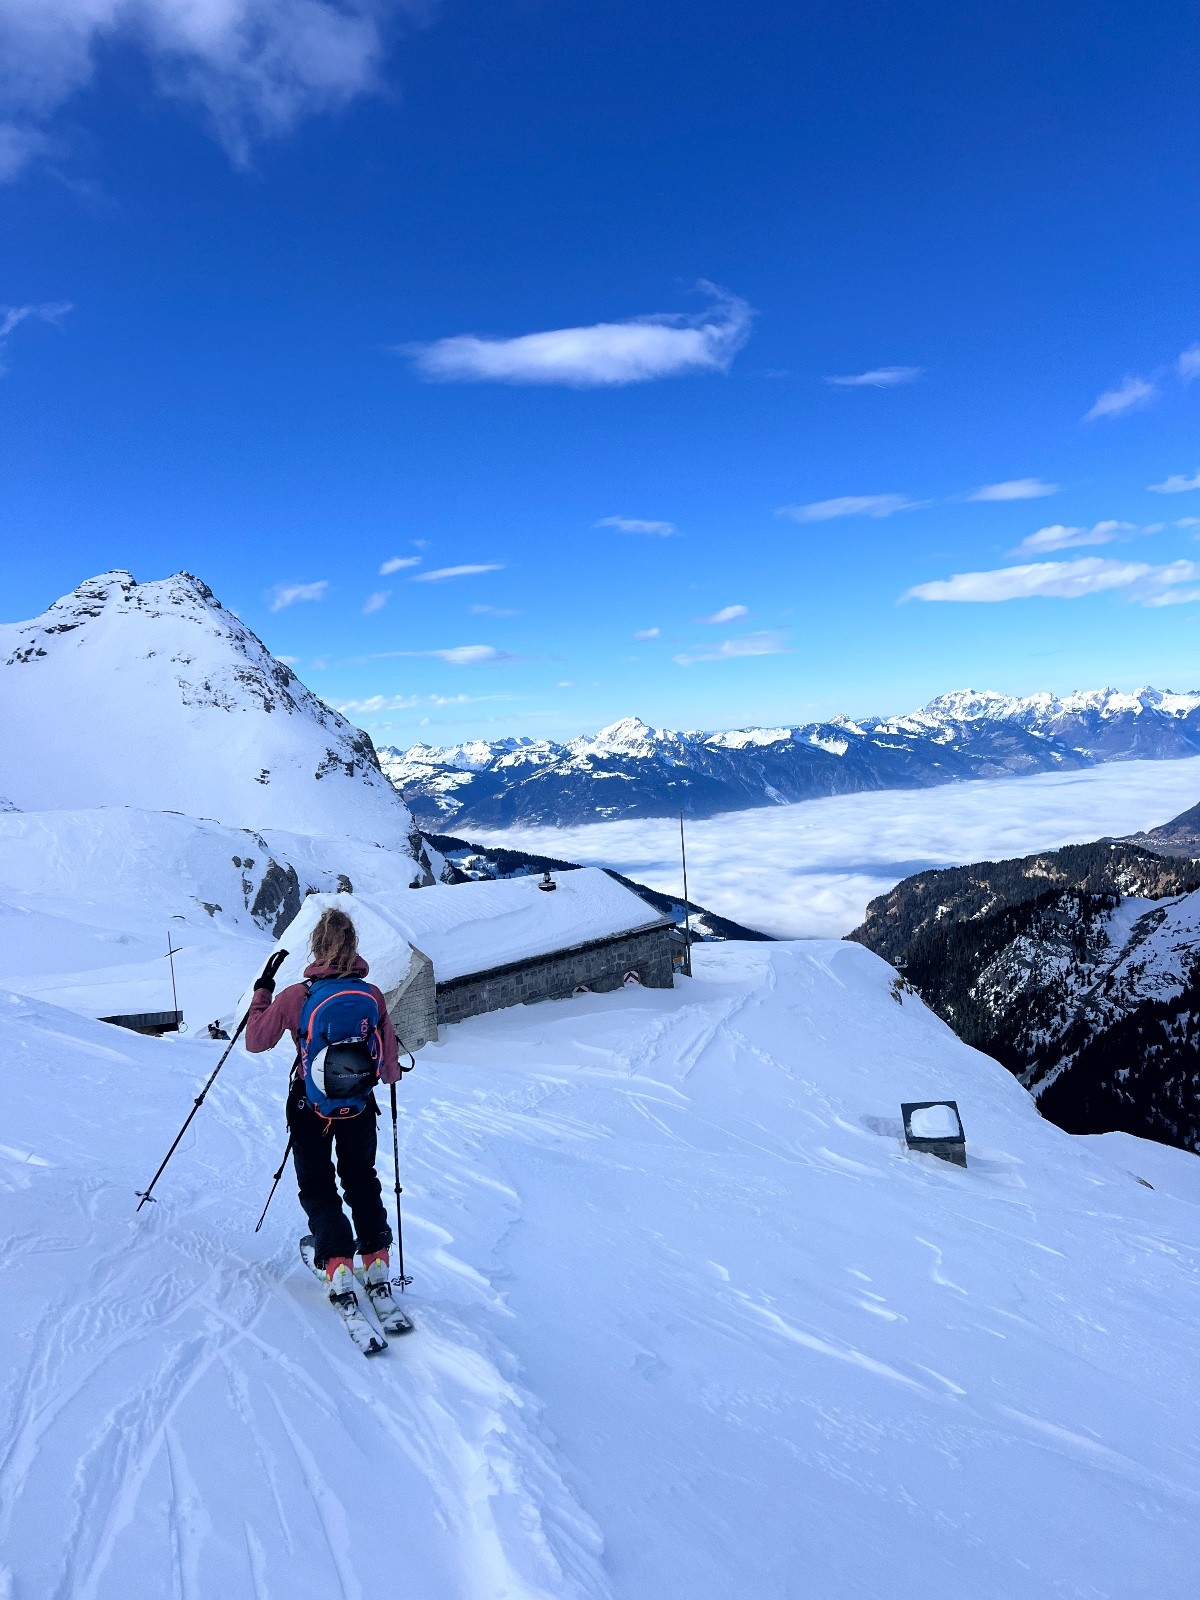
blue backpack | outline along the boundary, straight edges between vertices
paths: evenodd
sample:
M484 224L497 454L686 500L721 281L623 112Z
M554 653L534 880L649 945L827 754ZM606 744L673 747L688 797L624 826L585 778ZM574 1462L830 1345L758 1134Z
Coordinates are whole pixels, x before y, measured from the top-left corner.
M368 985L354 976L311 980L306 985L308 994L300 1016L300 1065L309 1106L326 1120L341 1120L361 1114L368 1106L377 1077L382 1052L379 1003Z

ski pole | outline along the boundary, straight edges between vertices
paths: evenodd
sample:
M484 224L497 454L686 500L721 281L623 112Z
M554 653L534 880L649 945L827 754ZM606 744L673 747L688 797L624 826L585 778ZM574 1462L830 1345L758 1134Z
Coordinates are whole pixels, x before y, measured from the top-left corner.
M268 1209L286 1166L288 1158L291 1153L293 1142L293 1137L289 1132L289 1137L281 1163L274 1175L272 1185L261 1215L254 1230L256 1234L261 1230Z
M147 1201L153 1199L152 1192L231 1052L247 1024L250 1013L248 1008L238 1025L230 1042L194 1103L184 1123L147 1188L143 1191L136 1191L139 1197L139 1205L135 1210L139 1212ZM275 974L288 953L280 950L269 959L263 975L273 980Z
M402 1228L402 1220L400 1196L402 1191L399 1179L398 1152L398 1119L396 1086L393 1082L390 1088L391 1111L393 1134L393 1146L397 1227L396 1239L399 1271L398 1284L402 1293L413 1280L405 1274Z
M137 1211L140 1211L146 1202L153 1199L152 1192L210 1089L246 1025L249 1014L248 1010L238 1026L227 1048L223 1053L216 1067L193 1104L192 1108L149 1185L144 1191L136 1191L140 1197Z

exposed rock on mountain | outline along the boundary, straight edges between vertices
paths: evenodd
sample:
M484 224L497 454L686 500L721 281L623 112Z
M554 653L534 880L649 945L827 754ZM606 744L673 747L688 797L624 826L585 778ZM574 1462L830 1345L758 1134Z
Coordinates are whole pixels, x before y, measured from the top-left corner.
M447 747L382 748L379 760L424 826L568 825L604 819L685 813L696 816L866 790L925 787L953 781L1078 768L1112 760L1200 755L1200 693L1179 695L1146 688L1128 696L1108 689L1059 698L1045 693L1022 699L972 691L943 695L910 715L713 733L658 730L633 717L565 744L519 737Z
M0 792L25 811L127 805L212 817L234 826L367 838L412 855L419 847L409 812L381 771L369 736L317 699L200 580L186 573L139 585L128 572L115 571L88 581L32 621L0 627L0 716L6 733L0 757Z
M1046 1115L1069 1131L1087 1133L1123 1130L1200 1151L1200 863L1182 854L1156 853L1138 841L1104 841L1008 861L916 874L870 904L864 924L850 936L893 962L913 988L967 1041L1001 1061L1025 1083ZM1192 811L1155 833L1179 839Z

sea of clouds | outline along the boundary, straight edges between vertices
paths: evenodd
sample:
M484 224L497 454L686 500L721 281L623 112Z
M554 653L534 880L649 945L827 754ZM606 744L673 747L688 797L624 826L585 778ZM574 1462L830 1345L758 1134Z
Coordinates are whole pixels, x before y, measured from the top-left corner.
M1118 836L1158 825L1200 800L1200 757L1183 760L1115 763L1081 771L959 784L922 790L866 793L726 814L686 825L690 898L725 916L781 937L841 937L861 921L868 901L909 874L928 868L1016 856L1108 835ZM532 827L470 833L480 843L500 843L582 863L611 866L654 888L680 894L679 824L669 819L634 819L563 828Z

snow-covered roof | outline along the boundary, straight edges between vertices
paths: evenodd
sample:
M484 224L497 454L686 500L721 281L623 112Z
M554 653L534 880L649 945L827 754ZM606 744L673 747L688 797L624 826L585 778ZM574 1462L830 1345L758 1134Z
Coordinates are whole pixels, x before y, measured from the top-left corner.
M560 873L554 893L540 891L536 877L491 880L372 895L346 894L311 894L277 942L291 953L278 981L296 981L307 959L308 937L323 908L337 905L355 920L361 952L371 966L373 979L386 991L401 980L408 968L408 946L415 946L432 959L436 981L444 982L638 929L670 923L643 900L597 867Z

